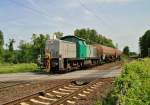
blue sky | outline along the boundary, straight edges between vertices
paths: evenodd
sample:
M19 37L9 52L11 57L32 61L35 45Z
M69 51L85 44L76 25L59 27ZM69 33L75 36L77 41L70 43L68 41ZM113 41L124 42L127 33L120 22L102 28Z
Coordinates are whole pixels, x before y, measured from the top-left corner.
M77 28L93 28L97 30L101 34L107 37L113 39L114 43L118 43L120 50L126 45L130 45L129 46L132 51L138 51L138 40L141 35L143 35L146 30L150 29L150 0L0 0L0 28L4 33L5 42L7 43L10 37L16 39L15 47L16 49L20 40L30 41L33 33L39 33L48 34L52 35L53 32L59 31L64 32L65 35L69 34L73 34L74 30Z

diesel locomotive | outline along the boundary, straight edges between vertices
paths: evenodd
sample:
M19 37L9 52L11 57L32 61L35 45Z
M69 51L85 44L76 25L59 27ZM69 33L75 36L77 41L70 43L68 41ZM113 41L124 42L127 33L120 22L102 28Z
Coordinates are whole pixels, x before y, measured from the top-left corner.
M113 48L98 44L88 45L85 40L76 36L70 35L66 36L65 36L60 39L51 39L46 42L45 50L45 54L44 67L45 67L47 72L52 72L69 71L73 69L80 68L81 68L87 65L99 65L103 62L107 63L108 62L112 62L118 60L120 60L122 52L119 50L115 48Z

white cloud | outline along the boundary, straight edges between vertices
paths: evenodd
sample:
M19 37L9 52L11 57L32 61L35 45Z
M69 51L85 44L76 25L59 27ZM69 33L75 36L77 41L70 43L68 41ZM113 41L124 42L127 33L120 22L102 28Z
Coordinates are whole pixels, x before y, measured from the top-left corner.
M56 21L60 22L64 22L66 20L62 17L58 16L59 17L54 17L53 20Z
M93 14L91 12L85 9L83 12L87 15L90 16Z

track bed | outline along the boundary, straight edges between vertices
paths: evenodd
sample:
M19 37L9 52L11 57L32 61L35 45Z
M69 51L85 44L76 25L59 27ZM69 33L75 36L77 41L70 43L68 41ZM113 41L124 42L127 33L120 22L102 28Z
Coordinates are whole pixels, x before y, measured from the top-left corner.
M106 78L104 79L93 79L79 80L81 79L75 80L70 80L62 82L58 81L57 80L57 84L59 82L59 86L58 84L55 86L47 88L46 87L40 90L37 90L33 92L29 96L29 94L27 95L28 92L24 93L24 97L22 94L20 97L12 99L11 101L3 103L5 105L43 105L81 105L91 105L95 99L100 99L100 97L104 97L105 94L106 96L107 91L112 87L112 83L114 79L115 78ZM55 82L56 84L56 81Z

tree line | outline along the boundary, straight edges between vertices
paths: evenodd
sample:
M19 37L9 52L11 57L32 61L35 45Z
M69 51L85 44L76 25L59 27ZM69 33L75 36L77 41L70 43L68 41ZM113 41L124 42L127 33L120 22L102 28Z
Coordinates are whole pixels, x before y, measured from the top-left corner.
M49 35L47 34L48 35L41 34L37 35L39 34L33 34L31 40L32 38L31 42L27 42L23 40L20 41L19 45L17 50L14 49L14 45L15 41L14 39L9 39L9 41L6 45L6 47L4 50L4 42L3 33L4 32L0 31L0 62L15 63L31 63L36 62L37 58L39 54L44 55L45 43L47 39L48 41Z
M74 31L74 35L75 35L86 40L86 43L91 44L101 44L106 46L115 48L115 45L113 43L111 39L109 39L104 36L100 34L98 34L96 30L87 28L88 29L83 28L81 29L77 29Z
M0 62L15 63L33 63L37 61L38 55L40 55L44 56L45 50L45 41L49 39L49 35L47 33L46 35L42 34L33 34L30 42L27 42L23 40L21 40L19 44L18 49L14 49L15 39L9 39L9 42L6 44L5 45L6 46L4 50L4 36L4 35L2 31L0 31ZM112 47L115 47L111 39L109 39L97 33L96 30L87 28L89 29L76 29L73 34L81 38L84 38L88 44L92 44L96 43L101 44ZM63 36L63 32L54 32L53 34L59 39Z

